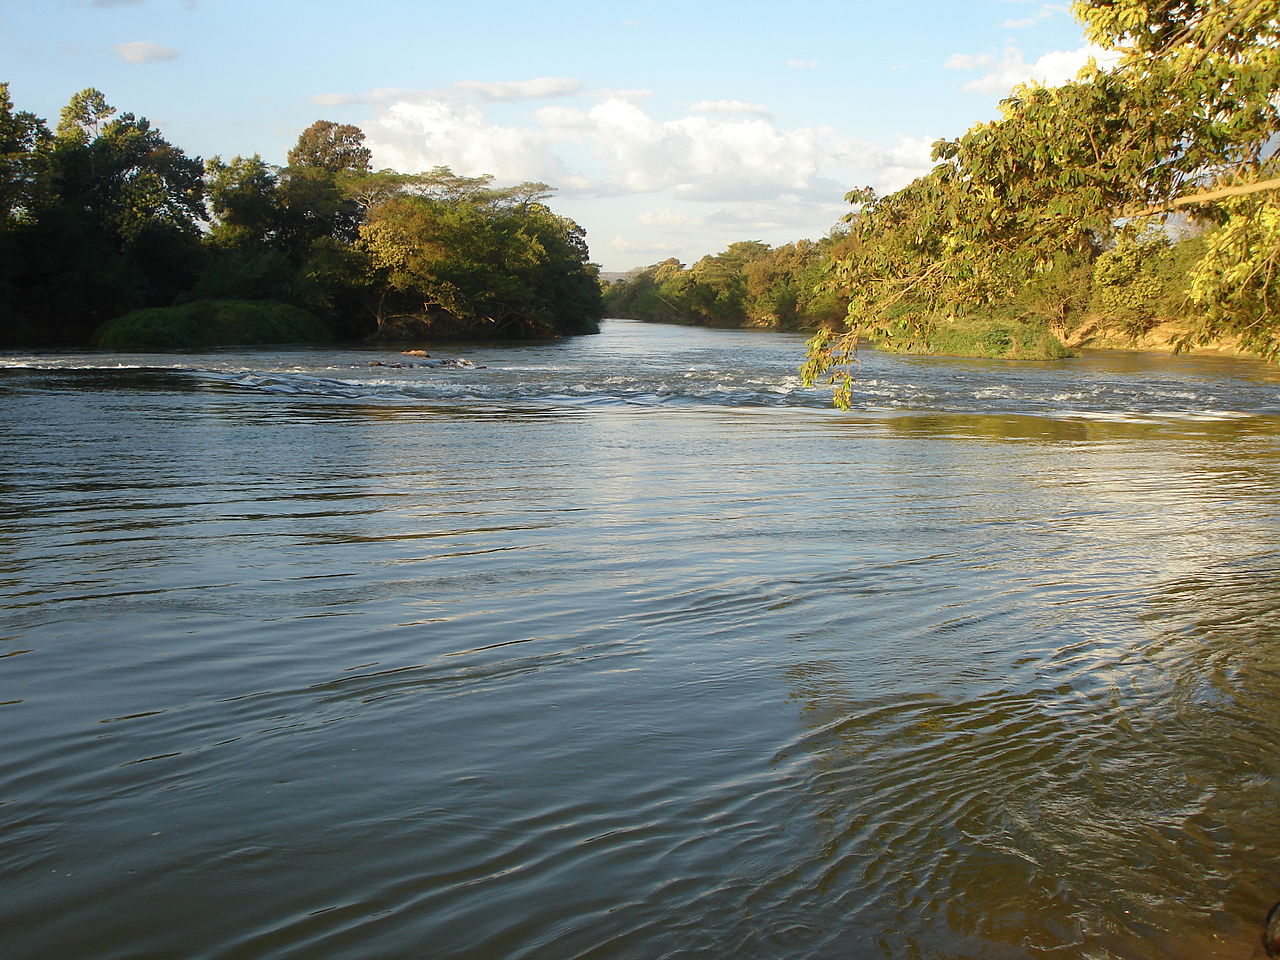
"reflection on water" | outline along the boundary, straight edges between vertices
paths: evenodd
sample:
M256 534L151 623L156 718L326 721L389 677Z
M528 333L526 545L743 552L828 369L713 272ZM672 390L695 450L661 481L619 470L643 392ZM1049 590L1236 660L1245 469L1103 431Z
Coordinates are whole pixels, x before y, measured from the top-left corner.
M600 338L468 351L486 371L369 369L367 351L122 358L76 355L0 359L0 711L7 745L0 762L6 955L18 957L930 957L1246 958L1255 954L1261 916L1280 893L1279 764L1271 737L1280 709L1277 375L1256 363L1099 356L1053 365L864 357L862 408L842 416L794 382L798 337L609 324Z

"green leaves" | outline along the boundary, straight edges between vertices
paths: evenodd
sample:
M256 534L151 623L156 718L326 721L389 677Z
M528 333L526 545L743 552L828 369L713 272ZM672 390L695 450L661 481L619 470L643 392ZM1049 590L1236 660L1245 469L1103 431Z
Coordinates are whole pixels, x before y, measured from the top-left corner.
M940 139L933 144L934 171L886 198L867 191L851 191L851 244L830 275L850 299L844 339L811 342L808 375L815 378L840 365L860 337L898 349L927 349L951 317L999 312L1024 303L1061 331L1084 309L1082 298L1062 288L1058 307L1041 295L1047 279L1098 261L1094 305L1122 327L1151 322L1176 285L1167 274L1168 246L1122 234L1111 249L1119 220L1228 178L1262 180L1280 125L1280 0L1077 0L1073 7L1094 41L1123 53L1120 68L1106 71L1091 62L1073 82L1050 88L1032 84L1017 88L1001 105L1002 120L976 125L958 139ZM1277 356L1276 234L1272 231L1272 199L1249 206L1215 201L1197 208L1197 217L1224 225L1206 237L1206 254L1194 273L1193 298L1204 320L1192 341L1232 335L1265 355Z
M492 188L490 178L463 178L439 167L427 175L406 179L398 193L370 208L357 241L376 272L376 283L385 290L378 303L379 333L459 335L468 332L490 335L521 336L591 331L602 312L596 268L588 262L582 229L570 219L558 216L537 199L546 195L546 185L528 183L505 189Z

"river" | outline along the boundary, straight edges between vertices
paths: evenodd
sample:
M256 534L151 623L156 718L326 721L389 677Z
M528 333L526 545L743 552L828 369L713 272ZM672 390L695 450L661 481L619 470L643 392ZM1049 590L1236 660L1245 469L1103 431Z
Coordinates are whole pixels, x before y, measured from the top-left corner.
M1049 364L862 355L849 414L797 380L802 337L606 321L602 335L546 343L441 348L476 368L371 366L410 361L388 350L273 350L127 356L88 353L0 354L0 874L0 942L10 958L450 958L454 960L917 958L1242 958L1255 956L1262 917L1280 890L1280 370L1245 360L1097 353Z

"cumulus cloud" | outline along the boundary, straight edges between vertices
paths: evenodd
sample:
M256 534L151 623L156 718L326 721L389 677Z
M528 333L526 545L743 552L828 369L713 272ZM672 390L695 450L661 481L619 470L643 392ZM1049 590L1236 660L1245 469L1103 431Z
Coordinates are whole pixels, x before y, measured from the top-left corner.
M377 159L377 165L408 171L424 170L443 164L464 175L491 174L503 181L539 180L562 186L582 186L581 178L575 177L549 148L549 135L539 127L504 126L490 123L478 106L421 98L391 102L380 109L374 122L365 127L367 142Z
M705 100L693 103L689 110L695 113L722 114L741 114L761 116L766 117L771 116L771 112L766 106L737 100L723 100L713 101Z
M598 236L601 228L575 211L624 210L629 224L608 247L614 257L656 260L672 253L701 255L747 235L776 243L823 234L846 210L840 198L853 186L869 185L888 193L932 169L929 141L906 139L879 146L848 137L829 127L784 127L773 118L743 110L752 104L711 102L671 118L660 117L645 105L612 96L584 106L558 103L526 108L513 119L505 108L503 123L488 115L490 103L421 91L390 97L363 95L375 118L362 124L376 166L415 172L443 164L464 175L493 174L500 182L545 181L558 190L565 210ZM619 227L611 220L602 235L611 236Z
M816 69L820 66L820 62L816 59L806 59L792 58L787 61L787 66L793 69L804 70L812 70Z
M813 129L782 130L764 119L734 119L706 116L690 116L660 122L635 105L613 100L598 104L585 112L580 122L588 131L594 157L607 170L605 188L617 192L650 192L669 189L684 198L717 199L746 192L804 189L822 162L821 132Z
M1118 60L1118 55L1095 45L1089 45L1072 51L1050 51L1031 63L1025 61L1022 52L1015 47L1008 47L999 59L990 54L971 55L959 54L950 57L944 65L949 69L970 71L979 70L985 71L984 75L965 83L963 90L970 92L1005 94L1019 84L1034 81L1049 86L1058 85L1073 79L1092 57L1103 67L1114 65Z
M525 124L507 126L489 121L480 105L454 102L426 93L375 104L375 120L364 128L378 164L411 171L445 164L464 174L492 173L501 179L539 179L566 190L609 196L669 191L677 198L710 201L781 196L828 196L832 184L847 182L839 167L856 167L864 172L859 177L887 190L899 186L931 168L928 143L904 140L888 150L842 136L826 126L785 129L766 116L738 115L754 105L733 103L735 114L720 104L709 110L661 121L634 102L609 97L585 109L551 104L532 112Z
M460 81L452 86L456 89L471 93L484 100L497 101L511 101L572 96L582 91L581 81L565 78L544 77L525 81Z
M164 46L148 41L136 41L116 44L112 48L120 57L130 63L139 64L175 60L179 55L179 51L174 48Z

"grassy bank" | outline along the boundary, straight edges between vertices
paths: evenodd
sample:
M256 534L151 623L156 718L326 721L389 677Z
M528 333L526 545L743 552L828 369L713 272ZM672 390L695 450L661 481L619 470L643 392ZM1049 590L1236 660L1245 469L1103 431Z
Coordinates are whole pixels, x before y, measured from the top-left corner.
M203 300L169 307L138 310L102 324L94 336L94 345L111 349L196 349L220 346L296 343L323 343L332 340L332 333L326 325L310 313L289 305L273 301Z

